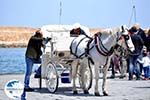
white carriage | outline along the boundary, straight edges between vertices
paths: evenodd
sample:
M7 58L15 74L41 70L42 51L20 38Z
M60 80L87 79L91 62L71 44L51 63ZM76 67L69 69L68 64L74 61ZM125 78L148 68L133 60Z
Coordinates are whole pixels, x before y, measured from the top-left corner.
M70 53L70 45L72 41L76 36L70 34L70 32L73 28L73 25L48 25L41 27L42 33L43 31L43 36L46 38L51 38L51 40L46 44L46 48L43 50L42 61L40 84L40 87L41 89L42 79L45 79L47 88L48 88L49 92L54 93L57 91L59 84L60 80L59 82L60 79L62 83L71 83L71 63L73 60L73 59ZM86 85L90 90L92 83L92 72L90 67L87 73L86 72L86 76L88 80L88 81L86 84ZM82 85L81 77L82 77L78 72L78 78L80 86Z

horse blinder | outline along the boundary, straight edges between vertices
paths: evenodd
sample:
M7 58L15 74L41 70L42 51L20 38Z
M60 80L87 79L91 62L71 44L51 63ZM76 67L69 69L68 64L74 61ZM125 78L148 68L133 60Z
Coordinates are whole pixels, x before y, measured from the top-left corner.
M129 35L122 35L125 40L125 41L129 40Z

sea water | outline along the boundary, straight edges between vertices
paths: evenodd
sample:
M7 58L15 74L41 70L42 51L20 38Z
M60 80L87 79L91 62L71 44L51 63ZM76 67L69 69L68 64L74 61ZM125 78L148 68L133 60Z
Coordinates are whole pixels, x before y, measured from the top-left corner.
M17 74L24 73L25 71L25 65L26 67L25 60L25 54L26 48L0 48L0 74Z

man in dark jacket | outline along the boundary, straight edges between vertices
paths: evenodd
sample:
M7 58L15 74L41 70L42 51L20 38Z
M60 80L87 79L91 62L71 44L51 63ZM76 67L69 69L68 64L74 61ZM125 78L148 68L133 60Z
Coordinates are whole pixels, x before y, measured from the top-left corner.
M137 78L138 81L140 78L140 70L138 66L137 65L137 60L141 54L143 48L144 42L143 40L145 38L142 32L140 34L139 31L140 33L138 26L135 26L139 24L137 24L135 24L129 31L131 34L131 38L133 43L135 47L135 51L134 52L130 54L129 59L129 80L132 80L133 78L133 76L134 72ZM142 38L143 35L143 39Z
M147 48L148 52L150 52L150 29L149 28L145 30L145 32L147 35L145 45Z
M29 87L30 78L32 71L32 70L34 63L41 63L41 61L40 57L42 54L41 47L45 46L43 44L43 36L41 31L39 30L37 31L36 31L34 36L31 37L28 43L28 44L25 56L26 66L26 70L24 84L25 85L24 90L27 91L31 91L35 90Z

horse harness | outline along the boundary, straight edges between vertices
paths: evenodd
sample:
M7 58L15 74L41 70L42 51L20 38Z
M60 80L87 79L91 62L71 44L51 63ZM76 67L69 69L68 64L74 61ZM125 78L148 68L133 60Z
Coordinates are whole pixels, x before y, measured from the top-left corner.
M86 35L85 36L87 37L82 38L78 43L75 50L75 53L72 52L72 48L71 50L70 48L71 51L70 51L72 55L73 53L73 55L77 57L75 58L82 58L83 55L88 56L89 55L89 51L95 46L97 51L98 51L98 53L104 56L108 56L112 55L113 51L114 51L115 45L110 48L112 49L109 50L104 46L99 36L97 35L99 34L95 34L94 37L95 42L94 43L96 44L91 47L89 47L90 44L93 40L94 39ZM85 49L85 52L83 53L79 56L77 54L78 47L81 42L85 39L88 38L89 38L88 43L87 41L87 45ZM73 40L70 47L71 49L72 45L72 44L74 40ZM99 33L101 37L101 33L99 31ZM117 41L119 40L118 38Z
M103 44L101 38L102 33L98 32L100 33L94 35L94 38L92 38L84 34L86 36L80 40L77 45L75 49L75 53L72 52L72 49L70 49L70 50L71 54L72 54L77 58L78 58L82 59L85 54L85 57L89 57L87 58L94 64L93 60L92 59L89 55L89 51L93 49L94 45L95 46L97 51L98 51L98 53L104 56L107 56L107 60L108 60L108 56L112 55L112 54L114 51L115 47L117 44L111 47L111 48L109 51ZM77 53L78 47L83 40L87 38L89 38L88 43L87 41L87 45L85 49L85 52L80 55L77 55ZM91 48L90 45L90 44L94 39L94 44ZM117 35L118 37L116 41L117 42L121 39L117 33ZM72 44L75 39L74 39L71 44L70 48L73 46L72 45ZM100 37L97 35L100 34ZM107 64L107 61L106 62Z
M95 39L94 37L95 41L95 45L96 49L98 52L100 54L104 56L108 56L112 55L112 54L114 50L114 46L110 48L112 49L108 50L107 47L106 49L102 42L100 38L99 36L98 38L98 34L95 34ZM100 35L101 37L101 33L99 33Z
M113 54L111 53L113 53L115 48L117 44L114 45L114 47L113 45L109 51L107 48L106 49L102 42L100 37L97 35L100 34L101 37L102 33L99 32L99 33L94 35L95 42L95 46L99 54L103 55L104 56L109 56ZM126 42L129 38L129 36L127 35L122 35L125 40L126 45L127 43ZM120 39L121 41L121 36L120 38L118 33L117 31L117 35L116 44ZM128 46L128 45L127 44L127 46Z
M71 48L72 48L72 44L75 39L72 41L70 48L70 53L72 54L77 58L82 58L84 54L86 57L89 53L89 49L90 50L94 47L90 48L89 47L90 42L91 43L93 39L90 37L84 34L86 36L80 40L77 45L75 49L75 53L73 53L73 52ZM77 55L77 51L80 44L84 39L88 39L86 38L90 39L87 41L87 45L85 49L85 52L80 55Z

